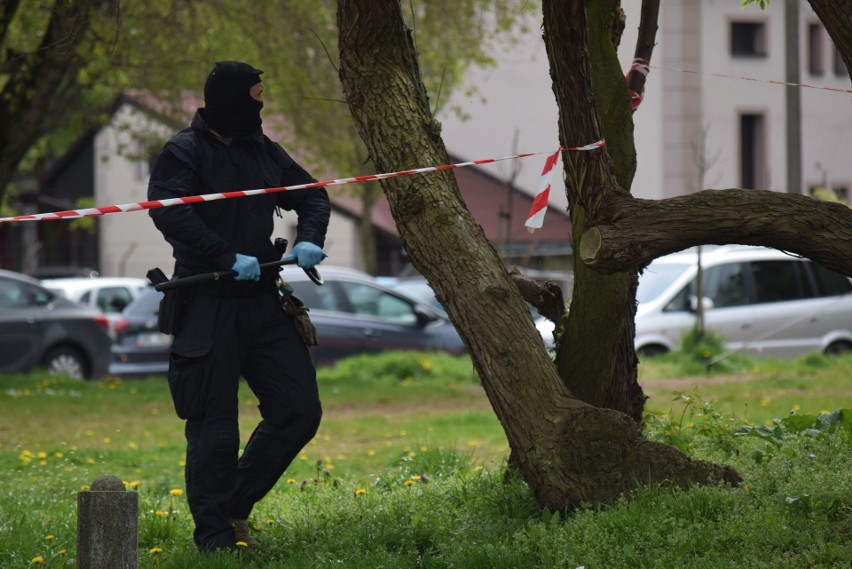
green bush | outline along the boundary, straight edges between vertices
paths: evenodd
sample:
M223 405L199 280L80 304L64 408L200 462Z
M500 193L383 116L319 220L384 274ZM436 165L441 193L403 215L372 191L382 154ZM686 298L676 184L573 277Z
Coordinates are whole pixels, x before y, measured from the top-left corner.
M379 354L354 356L338 361L333 368L319 368L318 373L319 380L354 382L374 382L380 379L391 379L399 381L417 381L435 379L445 383L479 383L479 379L468 356L457 356L436 352L387 351Z

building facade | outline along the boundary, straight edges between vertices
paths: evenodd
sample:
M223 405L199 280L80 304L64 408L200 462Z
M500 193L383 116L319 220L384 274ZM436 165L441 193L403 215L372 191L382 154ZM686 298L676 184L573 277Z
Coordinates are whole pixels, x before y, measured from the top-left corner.
M657 38L643 101L634 116L638 165L632 188L633 196L651 199L669 198L708 188L755 188L806 194L816 187L828 187L847 199L852 198L852 164L848 150L852 145L852 98L849 93L850 79L828 34L805 0L772 1L764 10L733 0L682 0L662 3ZM460 88L443 111L444 138L451 152L468 159L555 148L558 144L557 114L539 22L533 22L519 44L495 47L496 68L470 71L466 86L478 89L473 96ZM639 22L639 2L624 2L627 24L618 52L625 73L631 67ZM525 165L517 184L527 192L534 193L537 178L534 169ZM550 202L560 207L568 206L564 196L555 191ZM803 86L785 86L786 81Z

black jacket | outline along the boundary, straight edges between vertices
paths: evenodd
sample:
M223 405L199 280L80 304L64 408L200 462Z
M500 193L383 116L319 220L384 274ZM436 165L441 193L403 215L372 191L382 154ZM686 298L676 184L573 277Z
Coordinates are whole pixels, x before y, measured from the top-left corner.
M326 189L319 187L185 205L179 205L148 210L155 224L175 250L175 275L179 276L231 269L237 253L253 256L261 263L277 260L279 256L271 242L276 207L297 212L298 220L296 242L307 241L323 247L330 214L330 206ZM304 184L316 181L279 146L259 131L247 138L227 142L210 132L203 118L203 110L198 110L190 127L180 132L166 143L152 170L148 188L148 200L159 200L203 194Z

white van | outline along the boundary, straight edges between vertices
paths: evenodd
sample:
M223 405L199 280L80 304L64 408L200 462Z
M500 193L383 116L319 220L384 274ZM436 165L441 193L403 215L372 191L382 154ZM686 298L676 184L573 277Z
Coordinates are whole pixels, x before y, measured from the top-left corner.
M705 327L719 334L726 340L728 351L742 351L753 356L793 357L812 352L839 353L852 350L852 280L808 260L773 249L738 245L702 246L700 255L703 277L703 300ZM678 349L684 334L696 327L698 258L698 247L654 260L640 276L637 297L635 348L640 355L650 356Z

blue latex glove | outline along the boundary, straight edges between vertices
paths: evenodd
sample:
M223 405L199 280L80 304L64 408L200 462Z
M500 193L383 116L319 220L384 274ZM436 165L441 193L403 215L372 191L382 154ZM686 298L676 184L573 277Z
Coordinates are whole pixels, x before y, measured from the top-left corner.
M303 240L295 245L291 253L282 259L289 260L295 258L299 267L304 268L310 268L319 264L325 256L321 248L315 244Z
M260 277L260 267L257 258L250 256L240 254L236 254L236 260L231 269L236 273L235 280L250 280L257 281Z

